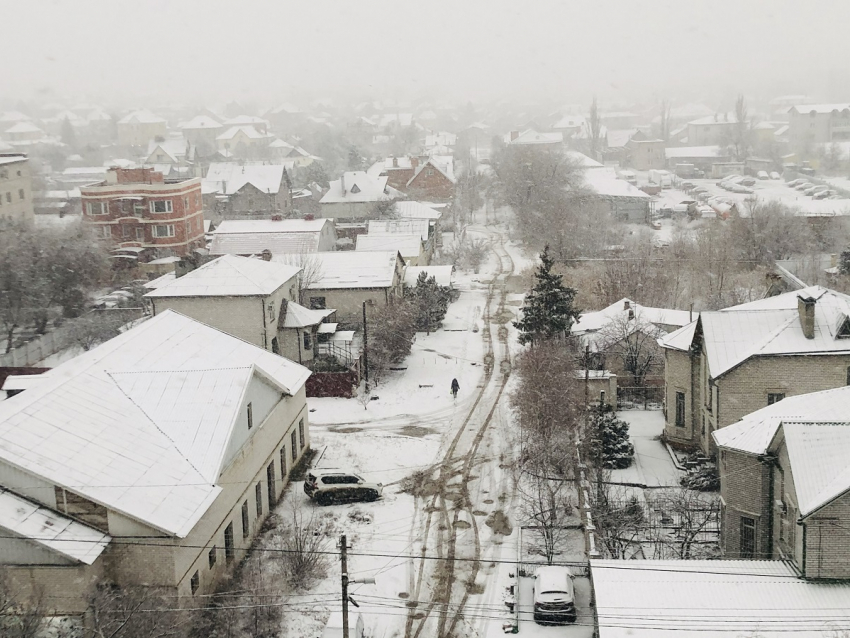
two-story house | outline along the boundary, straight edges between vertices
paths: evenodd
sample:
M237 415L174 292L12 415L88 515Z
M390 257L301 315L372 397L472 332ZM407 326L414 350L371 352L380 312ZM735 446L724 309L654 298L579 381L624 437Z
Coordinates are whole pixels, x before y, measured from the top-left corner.
M0 223L31 225L34 221L34 207L32 191L32 182L29 161L26 155L14 153L0 153Z
M290 179L285 166L279 163L247 162L239 164L228 162L215 162L210 164L207 174L202 183L202 189L211 220L217 224L223 220L232 219L267 219L291 216L293 208Z
M13 591L23 599L34 593L50 601L51 610L58 615L84 614L97 584L158 587L191 606L193 598L209 594L240 562L310 443L305 387L308 369L173 311L166 311L48 372L26 390L0 404L0 557Z
M664 437L672 444L713 453L714 444L711 433L739 420L751 412L791 396L844 386L850 381L850 297L819 286L808 288L713 312L702 312L697 320L658 340L665 353L666 416Z
M150 168L123 169L111 167L106 173L106 180L80 189L84 223L94 229L97 236L110 240L125 252L135 253L143 261L162 257L183 256L204 245L204 220L200 178L165 179L162 173Z
M850 429L850 386L792 397L749 414L739 421L712 434L718 447L723 506L721 540L722 553L729 558L777 559L791 562L804 579L850 579Z

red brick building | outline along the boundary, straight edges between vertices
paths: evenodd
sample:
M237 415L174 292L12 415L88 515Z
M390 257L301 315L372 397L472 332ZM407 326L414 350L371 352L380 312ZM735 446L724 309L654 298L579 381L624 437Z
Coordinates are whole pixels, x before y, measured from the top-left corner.
M200 178L164 180L162 173L150 168L125 169L113 168L107 172L106 182L80 189L84 221L94 227L98 235L115 243L119 252L134 253L141 262L163 257L186 255L196 248L204 246L204 223Z
M449 167L431 158L418 166L415 173L405 186L404 192L414 198L435 201L448 201L453 198L455 189L455 179Z

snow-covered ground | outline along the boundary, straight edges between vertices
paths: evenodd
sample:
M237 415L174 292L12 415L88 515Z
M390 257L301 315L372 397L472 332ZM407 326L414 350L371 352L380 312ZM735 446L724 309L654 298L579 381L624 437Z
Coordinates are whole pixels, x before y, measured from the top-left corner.
M676 468L667 449L659 439L664 429L664 419L663 412L659 410L626 410L618 412L618 417L629 423L629 434L635 448L634 462L628 468L612 471L612 481L648 487L677 486L682 472Z

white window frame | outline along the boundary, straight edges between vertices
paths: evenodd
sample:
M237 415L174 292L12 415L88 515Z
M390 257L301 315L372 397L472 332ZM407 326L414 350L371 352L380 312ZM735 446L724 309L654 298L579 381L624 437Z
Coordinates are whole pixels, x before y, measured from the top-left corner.
M96 228L96 236L103 239L112 239L112 234L111 227L108 225L97 225Z
M87 202L86 205L87 210L87 214L91 216L100 216L108 214L108 207L107 202ZM100 212L94 212L94 207L97 206L100 210Z
M173 205L171 200L151 200L149 205L151 214L165 214L173 212ZM165 203L165 211L156 211L155 208L157 203Z
M169 238L175 236L175 228L174 224L154 224L153 227L153 238ZM167 233L163 235L159 233L159 228L165 228Z

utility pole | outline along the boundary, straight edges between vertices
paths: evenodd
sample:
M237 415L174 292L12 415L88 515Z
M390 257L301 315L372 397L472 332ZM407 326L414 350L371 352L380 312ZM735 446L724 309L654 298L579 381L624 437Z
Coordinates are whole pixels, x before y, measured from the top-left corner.
M368 338L366 312L366 302L364 301L362 305L363 338L363 356L364 368L365 390L367 393L369 390L368 363Z
M348 599L348 586L349 582L347 570L347 543L346 534L340 536L341 566L342 603L343 638L349 638ZM364 305L364 314L365 312L365 303Z
M585 386L584 390L585 398L585 411L587 411L589 406L589 343L585 347L585 358L584 362L585 374Z

